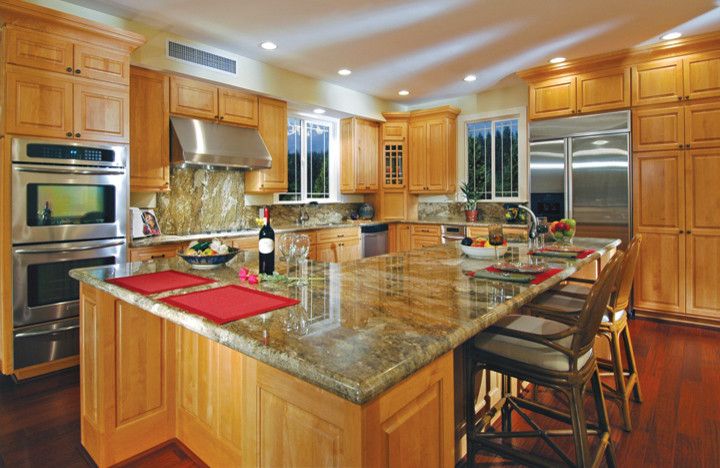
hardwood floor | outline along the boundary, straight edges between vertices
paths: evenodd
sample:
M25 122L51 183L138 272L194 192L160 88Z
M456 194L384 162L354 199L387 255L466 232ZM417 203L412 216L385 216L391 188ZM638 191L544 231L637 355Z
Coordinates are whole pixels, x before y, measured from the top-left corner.
M619 466L687 467L720 466L720 332L711 330L633 319L631 327L640 374L644 401L632 405L633 432L627 434L620 428L621 417L616 405L608 403ZM8 377L0 377L0 467L36 467L41 466L86 467L93 465L79 444L79 393L77 368L60 373L16 384ZM179 443L169 443L124 463L126 467L194 467L202 465ZM539 443L525 442L534 451L546 453L547 449ZM555 399L551 392L539 391L539 398L549 401ZM480 458L489 465L501 464L500 460ZM569 439L564 447L571 447Z

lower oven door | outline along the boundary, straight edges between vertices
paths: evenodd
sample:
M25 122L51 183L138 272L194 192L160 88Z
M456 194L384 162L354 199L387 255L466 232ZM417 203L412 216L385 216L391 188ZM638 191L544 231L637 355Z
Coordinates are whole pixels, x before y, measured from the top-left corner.
M71 269L122 263L126 261L126 243L124 239L112 239L108 240L17 246L12 249L13 259L13 323L16 328L28 325L51 321L78 315L79 283L67 274Z
M78 317L15 329L14 334L14 367L18 369L79 354L79 318Z

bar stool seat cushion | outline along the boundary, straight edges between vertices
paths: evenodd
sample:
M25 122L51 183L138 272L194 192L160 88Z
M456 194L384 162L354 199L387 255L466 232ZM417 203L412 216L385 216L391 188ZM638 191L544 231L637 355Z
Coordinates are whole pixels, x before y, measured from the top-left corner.
M562 294L567 294L577 296L587 296L589 293L592 286L588 285L570 282L566 284L559 285L552 289L553 292L558 292Z
M529 306L531 308L535 307L540 310L546 310L561 313L578 313L584 304L585 300L552 292L548 292L541 295L532 302ZM625 314L625 309L613 313L613 321L619 321ZM602 320L603 323L608 323L609 319L608 315L603 315Z
M570 370L570 362L568 356L545 345L517 338L505 336L488 332L483 332L476 337L474 343L477 349L509 359L548 370L564 372ZM496 326L540 335L557 333L569 328L566 324L538 317L512 314L502 319L494 325ZM582 368L592 355L591 349L578 359L578 369ZM559 345L570 348L573 336L569 336L556 341Z

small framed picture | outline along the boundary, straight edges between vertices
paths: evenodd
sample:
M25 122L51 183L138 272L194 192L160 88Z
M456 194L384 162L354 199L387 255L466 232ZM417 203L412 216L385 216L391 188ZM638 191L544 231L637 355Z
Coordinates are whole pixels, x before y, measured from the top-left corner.
M143 226L142 231L145 236L159 236L161 233L159 224L155 215L154 210L141 210L141 218Z

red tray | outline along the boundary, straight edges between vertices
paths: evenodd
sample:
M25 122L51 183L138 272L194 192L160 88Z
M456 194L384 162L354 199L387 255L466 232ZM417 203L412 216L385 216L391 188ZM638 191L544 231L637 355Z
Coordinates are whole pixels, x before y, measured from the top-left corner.
M216 282L214 280L194 275L173 270L144 274L134 276L106 279L107 282L144 295L155 294L167 291L192 287Z

